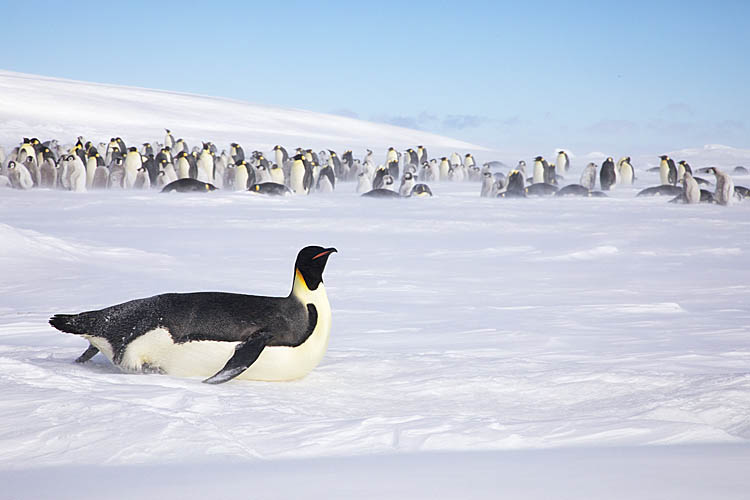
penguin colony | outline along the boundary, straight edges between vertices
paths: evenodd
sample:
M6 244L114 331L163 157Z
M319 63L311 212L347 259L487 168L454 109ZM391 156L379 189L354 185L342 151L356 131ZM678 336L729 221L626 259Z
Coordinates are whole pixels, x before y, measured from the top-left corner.
M261 195L282 196L333 192L341 182L356 182L356 193L371 198L432 197L431 183L446 181L480 183L480 197L519 198L534 196L568 196L603 197L618 185L632 185L637 177L630 157L625 156L616 161L610 156L600 165L589 163L583 170L578 183L566 183L565 176L572 166L567 151L557 151L554 164L540 156L534 158L529 173L524 159L506 173L499 171L506 165L497 161L484 163L480 169L471 153L430 158L426 148L419 146L401 152L392 147L387 150L383 163L378 162L369 148L360 160L348 149L341 157L333 150L315 151L298 147L290 153L281 145L274 146L269 155L259 150L246 155L242 145L234 143L220 153L214 143L207 142L191 147L167 128L163 141L129 146L118 136L97 144L80 137L74 145L63 146L56 140L41 141L36 138L26 138L7 154L0 147L0 186L24 190L36 188L59 189L81 192L108 189L157 189L167 192L207 192L216 190L245 191ZM648 169L659 173L660 184L640 191L637 196L667 195L673 203L713 203L728 205L748 196L748 188L735 186L731 176L715 167L701 168L696 173L714 174L713 182L695 175L687 161L674 162L668 155L661 155L659 167ZM745 167L737 167L733 173L742 175Z

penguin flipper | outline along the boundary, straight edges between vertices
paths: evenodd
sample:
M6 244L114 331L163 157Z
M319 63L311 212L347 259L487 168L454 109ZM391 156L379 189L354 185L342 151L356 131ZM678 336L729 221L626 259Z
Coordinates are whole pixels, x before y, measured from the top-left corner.
M240 375L256 361L265 347L269 337L260 332L255 332L251 337L237 345L234 353L221 370L211 377L202 382L212 384L218 384L226 382Z
M99 353L99 349L94 346L90 344L88 348L74 361L77 363L83 363L88 361L92 358L98 353Z

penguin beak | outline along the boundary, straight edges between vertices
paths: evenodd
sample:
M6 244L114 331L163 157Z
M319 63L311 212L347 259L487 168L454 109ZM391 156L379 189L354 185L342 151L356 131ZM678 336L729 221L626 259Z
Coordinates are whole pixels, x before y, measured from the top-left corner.
M337 249L332 247L332 248L325 249L324 251L319 253L312 258L311 260L315 260L321 257L329 255L332 253L337 252Z

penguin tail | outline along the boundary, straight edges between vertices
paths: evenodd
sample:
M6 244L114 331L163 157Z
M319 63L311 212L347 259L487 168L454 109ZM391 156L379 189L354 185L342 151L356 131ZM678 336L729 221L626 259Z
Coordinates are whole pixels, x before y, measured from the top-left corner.
M88 333L85 328L84 321L81 321L81 314L57 314L50 318L49 323L50 325L59 330L64 332L76 334L83 334Z

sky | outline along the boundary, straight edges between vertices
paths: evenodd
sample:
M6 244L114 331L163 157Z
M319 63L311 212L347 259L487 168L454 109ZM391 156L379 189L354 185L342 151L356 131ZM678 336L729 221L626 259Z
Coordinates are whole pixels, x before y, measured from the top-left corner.
M749 1L563 2L293 2L163 2L4 2L0 8L4 26L0 33L0 68L25 73L236 98L261 104L333 113L430 131L502 151L550 155L558 147L581 153L599 151L616 156L718 144L750 149L750 63Z

